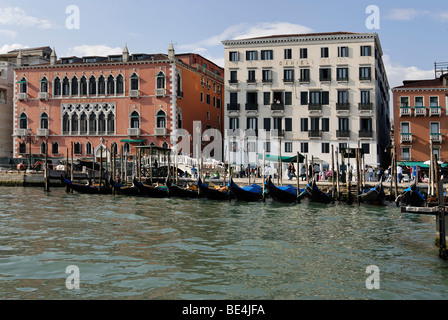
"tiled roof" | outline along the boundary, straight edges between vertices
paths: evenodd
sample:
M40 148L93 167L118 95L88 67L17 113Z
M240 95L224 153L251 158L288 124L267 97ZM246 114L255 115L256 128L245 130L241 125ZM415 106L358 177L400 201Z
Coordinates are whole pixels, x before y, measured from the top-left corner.
M408 89L415 88L438 88L438 87L442 88L446 88L446 86L444 86L443 81L440 77L435 79L415 80L407 80L403 81L403 85L401 86L394 87L393 89L403 89L410 88Z

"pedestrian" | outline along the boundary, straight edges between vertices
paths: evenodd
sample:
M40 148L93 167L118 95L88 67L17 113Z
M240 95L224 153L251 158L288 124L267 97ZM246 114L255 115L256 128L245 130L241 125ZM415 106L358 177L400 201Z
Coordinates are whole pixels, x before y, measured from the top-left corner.
M315 164L314 165L314 173L315 181L318 181L320 172L320 167L317 163Z
M398 183L401 183L402 179L403 175L402 177L402 167L399 165L397 165L397 177Z
M372 167L370 166L369 165L367 172L368 170L369 176L369 182L373 181L373 175L374 171Z
M302 179L303 182L306 178L306 168L304 165L301 167L300 176Z

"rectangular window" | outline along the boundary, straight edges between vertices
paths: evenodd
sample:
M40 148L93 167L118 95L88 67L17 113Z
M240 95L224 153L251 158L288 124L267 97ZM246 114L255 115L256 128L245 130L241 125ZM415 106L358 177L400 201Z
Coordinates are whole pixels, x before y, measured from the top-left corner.
M338 90L338 104L344 104L349 103L348 95L348 91L344 90L340 90L339 92Z
M349 119L347 118L340 118L338 119L339 131L349 131Z
M57 142L53 143L52 144L52 154L59 154L59 146Z
M264 69L266 70L262 70L262 81L265 82L272 82L272 74L271 70L268 70Z
M236 70L232 70L231 72L230 70L230 83L236 83L238 82L237 77L237 72Z
M347 81L348 79L348 68L346 67L342 67L344 68L337 68L337 80L340 81Z
M440 123L438 122L431 122L430 125L430 133L432 134L436 134L440 133Z
M292 105L292 92L285 92L284 95L285 99L284 104L287 105Z
M257 55L257 51L246 51L246 60L249 61L254 61L258 60Z
M349 53L349 50L347 46L343 46L345 47L338 47L338 57L347 57L349 56L348 51Z
M361 92L361 104L366 104L370 103L370 92L371 91L363 90Z
M400 97L400 106L406 107L409 106L409 97Z
M292 131L292 118L285 118L285 131L290 132Z
M247 118L246 121L246 129L258 130L258 118Z
M256 75L255 70L248 70L248 78L247 82L251 83L256 82Z
M407 134L410 133L410 123L408 122L402 122L401 125L401 133Z
M424 106L424 102L423 97L415 97L415 107L420 107Z
M362 80L370 80L371 78L371 67L360 67L359 70L359 79Z
M372 119L370 118L361 118L360 121L360 130L363 131L371 131L373 130L372 123Z
M284 59L292 59L292 49L284 49Z
M366 143L362 143L364 144L361 144L361 148L363 152L363 154L370 154L370 144Z
M308 132L308 118L301 118L301 132Z
M265 105L269 105L271 104L270 100L271 102L270 96L270 92L264 92L263 95L263 104Z
M285 153L292 153L292 142L285 142Z
M301 105L307 105L308 103L308 92L301 92Z
M210 105L211 100L210 99L210 94L206 94L206 103Z
M329 125L330 127L329 122L329 118L322 118L322 131L325 132L329 132L330 130Z
M236 130L234 129L239 129L239 118L229 118L229 129Z
M327 47L322 47L321 50L321 58L328 58L329 56L329 48Z
M308 153L308 143L304 142L305 143L301 143L301 153Z
M322 143L322 153L328 153L326 154L330 153L330 144L328 143Z
M402 153L402 160L410 160L411 158L410 149L409 147L405 147L401 149Z
M294 80L294 69L284 69L284 82L293 82Z
M331 68L320 68L319 73L320 81L331 81Z
M272 129L277 130L280 132L283 130L282 125L282 118L273 118L274 124L274 128Z
M303 82L309 82L310 80L310 69L300 69L300 81Z
M430 107L432 107L439 106L438 97L430 97Z
M230 51L232 52L229 52L229 60L235 62L239 60L239 52L234 51Z
M270 145L271 146L270 142L265 142L264 145L265 152L270 153L271 151Z
M307 48L301 48L300 51L300 58L302 59L306 59L308 58L308 54L306 53L308 53Z
M361 46L361 54L359 55L364 56L371 56L371 46Z
M261 50L261 60L273 60L273 50Z
M264 118L263 120L264 130L269 131L271 130L271 118Z
M311 125L311 131L320 131L320 118L312 118L310 119Z

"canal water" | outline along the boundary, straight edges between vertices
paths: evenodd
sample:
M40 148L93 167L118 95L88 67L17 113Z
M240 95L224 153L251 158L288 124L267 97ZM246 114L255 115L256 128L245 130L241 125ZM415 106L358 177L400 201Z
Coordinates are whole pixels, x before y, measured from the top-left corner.
M40 188L14 188L0 187L0 299L108 299L221 300L382 299L448 299L448 262L439 258L435 240L435 217L400 213L394 205L382 207L336 204L327 206L303 202L299 205L284 205L270 202L262 203L217 202L205 200L154 199L120 196L66 194L63 189L54 188L47 194ZM366 272L369 266L377 266L377 273ZM79 289L73 287L79 274ZM68 268L75 265L77 271Z

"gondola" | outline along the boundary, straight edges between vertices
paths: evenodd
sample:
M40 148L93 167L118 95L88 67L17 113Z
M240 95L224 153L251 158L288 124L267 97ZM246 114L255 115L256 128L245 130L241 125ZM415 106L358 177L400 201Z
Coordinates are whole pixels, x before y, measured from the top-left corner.
M231 179L229 183L229 187L231 194L233 194L238 201L243 201L252 202L262 200L263 196L263 188L260 186L255 184L245 187L240 187Z
M385 199L385 193L383 188L382 181L380 181L376 186L370 189L363 191L363 192L360 196L361 203L362 202L366 204L377 205L384 205Z
M74 182L70 180L65 178L61 178L62 181L64 185L73 190L80 193L87 194L112 194L112 189L110 186L102 185L101 187L98 185L86 184L74 183Z
M136 196L140 195L140 191L139 190L136 186L132 185L133 186L127 186L119 183L111 179L110 184L113 188L116 194L131 196Z
M423 207L426 205L426 201L424 196L418 190L416 181L414 181L414 182L411 186L404 190L402 194L397 198L396 202L400 201L402 205L407 206L419 207Z
M204 197L210 200L229 200L231 197L230 193L227 187L223 189L225 190L215 189L209 187L199 179L198 180L197 184L199 188L200 196Z
M189 198L199 198L200 196L198 187L196 185L189 187L181 187L177 185L170 183L172 182L168 180L166 184L169 190L169 195L170 197Z
M267 189L268 193L274 201L285 203L294 203L299 201L303 197L303 193L306 189L299 189L299 195L297 192L297 188L291 185L285 186L287 187L281 186L276 187L272 181L270 176L265 184Z
M319 189L316 184L315 180L314 179L309 183L308 183L305 189L306 194L308 198L311 202L315 202L319 203L328 204L332 202L333 201L331 193L326 193Z
M153 186L147 185L138 181L134 177L134 186L139 190L141 195L144 196L155 198L164 198L169 196L169 189L165 186Z

